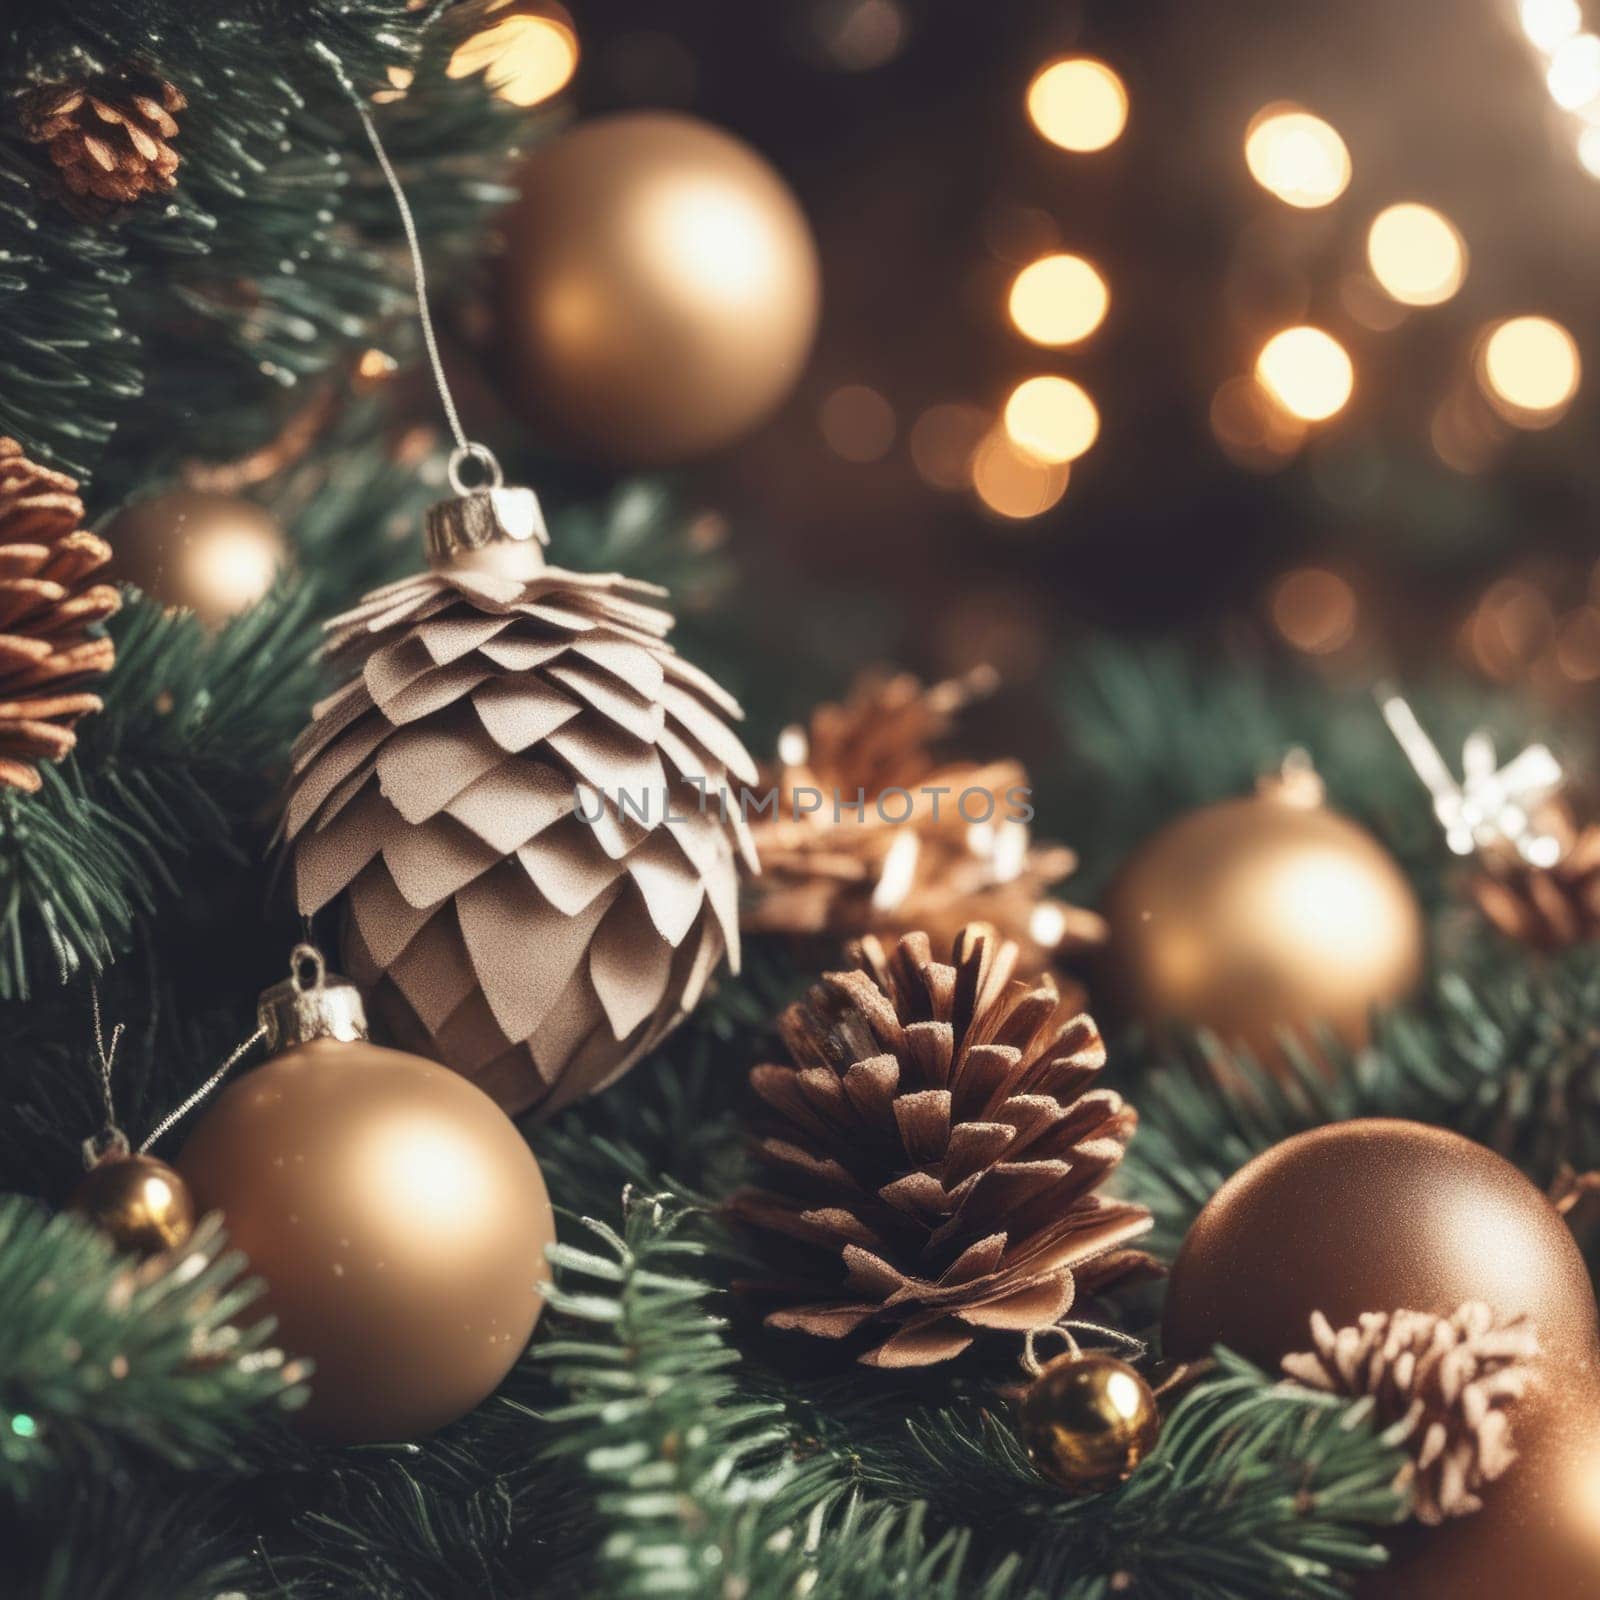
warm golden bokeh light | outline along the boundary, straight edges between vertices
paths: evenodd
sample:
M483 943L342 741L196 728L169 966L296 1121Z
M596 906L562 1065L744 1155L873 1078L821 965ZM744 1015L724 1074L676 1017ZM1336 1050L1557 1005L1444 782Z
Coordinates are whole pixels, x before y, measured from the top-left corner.
M1600 36L1586 33L1567 39L1556 48L1547 71L1547 84L1552 97L1563 109L1575 111L1586 106L1600 96Z
M1251 121L1245 139L1245 160L1252 175L1260 185L1285 203L1300 208L1324 207L1343 193L1351 178L1351 163L1348 150L1337 131L1324 120L1291 104L1281 103L1264 107Z
M1459 289L1466 273L1466 251L1458 232L1447 218L1427 205L1407 202L1386 207L1374 220L1369 231L1367 245L1369 263L1378 282L1397 301L1410 306L1433 306L1449 300Z
M1066 463L1078 458L1092 446L1099 431L1098 411L1088 393L1073 380L1048 374L1027 379L1014 388L1004 408L1005 431L1020 450L1044 465Z
M1069 478L1069 468L1063 463L1047 464L1018 448L1004 430L996 428L981 442L972 461L972 485L983 505L995 515L1008 520L1028 520L1050 509L1063 497Z
M1521 0L1520 17L1525 34L1536 47L1548 53L1552 52L1566 40L1577 34L1582 24L1582 12L1578 0Z
M1356 595L1348 580L1324 568L1306 567L1283 576L1273 588L1270 606L1273 623L1282 637L1291 645L1309 654L1330 654L1347 645L1355 635L1358 611Z
M485 26L461 43L452 54L446 70L451 79L483 73L490 89L502 100L525 109L540 104L558 94L573 77L580 57L577 33L564 7L539 0L501 0L484 8Z
M1495 326L1480 346L1479 378L1486 395L1505 418L1521 426L1541 426L1556 419L1575 395L1582 374L1579 353L1573 337L1561 324L1540 315L1514 317Z
M977 406L960 403L940 403L927 408L913 424L908 441L914 467L923 481L933 488L947 492L965 489L972 481L973 455L991 424L988 414Z
M1277 403L1254 376L1239 376L1224 382L1213 396L1209 413L1213 432L1227 456L1239 465L1258 472L1270 472L1280 469L1292 459L1305 439L1306 426Z
M1255 369L1258 379L1285 410L1305 422L1325 421L1341 411L1352 394L1354 377L1351 359L1340 343L1324 331L1306 324L1284 330L1268 340L1258 356Z
M887 400L877 391L864 385L847 385L833 391L823 402L819 415L819 425L829 447L843 459L858 463L868 463L882 459L892 447L896 432L895 413Z
M1579 135L1576 148L1579 160L1586 171L1592 176L1600 179L1600 127L1589 126L1583 129Z
M1047 65L1032 79L1027 94L1027 111L1037 130L1053 144L1073 152L1088 153L1106 148L1121 135L1128 116L1128 96L1119 76L1102 61L1082 56L1061 58Z
M1075 343L1090 335L1103 321L1109 305L1109 293L1103 278L1090 262L1074 254L1058 253L1040 258L1023 269L1014 280L1009 297L1009 314L1018 331L1037 344L1056 348Z

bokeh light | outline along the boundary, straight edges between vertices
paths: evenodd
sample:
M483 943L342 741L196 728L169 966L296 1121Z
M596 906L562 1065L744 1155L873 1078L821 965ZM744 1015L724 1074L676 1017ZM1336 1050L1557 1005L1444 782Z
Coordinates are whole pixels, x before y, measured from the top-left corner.
M1281 331L1266 342L1257 358L1255 372L1260 381L1286 411L1305 422L1320 422L1335 416L1347 403L1353 390L1354 373L1350 358L1341 344L1325 331L1306 324Z
M1065 463L1078 458L1092 446L1099 431L1098 411L1088 393L1077 383L1061 376L1045 375L1026 379L1014 388L1004 408L1005 431L1019 450L1046 465Z
M1557 419L1576 393L1582 372L1578 349L1572 335L1561 325L1548 317L1528 315L1511 318L1494 327L1480 345L1479 376L1485 394L1505 418L1520 426L1542 426Z
M1003 519L1019 521L1033 518L1052 508L1062 497L1068 484L1069 468L1063 463L1046 463L1017 447L1004 429L993 429L980 444L972 460L972 485L984 507Z
M1582 24L1582 12L1578 0L1521 0L1520 18L1526 36L1539 49L1550 53L1566 40L1577 34Z
M824 400L819 413L819 426L828 445L840 458L857 463L868 463L882 459L892 447L896 433L895 411L881 393L865 385L846 385L835 390Z
M485 26L457 46L446 67L448 77L461 78L482 72L491 91L500 99L523 109L537 105L557 95L574 76L580 55L577 34L570 15L552 0L500 0L483 8Z
M1590 126L1584 128L1579 134L1576 147L1580 163L1591 176L1600 178L1600 127Z
M1060 148L1079 153L1090 153L1106 148L1120 136L1127 122L1128 96L1119 76L1105 63L1087 56L1064 57L1047 65L1034 77L1027 92L1027 111L1039 134Z
M1074 254L1058 253L1039 258L1016 276L1009 295L1009 314L1018 331L1037 344L1052 347L1068 346L1085 338L1102 323L1109 305L1109 293L1103 278L1091 263Z
M1252 176L1264 188L1289 205L1302 208L1326 206L1342 194L1352 177L1349 152L1336 130L1324 120L1294 105L1279 103L1264 108L1252 119L1245 138L1245 159Z
M1397 301L1410 306L1430 306L1444 303L1458 291L1466 273L1466 252L1459 233L1447 218L1429 206L1408 202L1389 206L1372 222L1367 243L1369 264L1380 285Z
M1275 628L1289 644L1307 654L1328 655L1344 647L1355 635L1359 607L1354 589L1344 577L1323 567L1306 567L1283 576L1273 588L1269 609Z
M924 410L913 425L909 437L909 447L914 467L921 479L932 488L948 492L963 490L971 484L974 454L990 426L990 416L976 405L948 402L933 405Z
M1555 49L1547 73L1547 82L1550 94L1557 104L1568 110L1578 110L1600 96L1600 36L1586 32L1565 40Z
M910 19L901 0L815 0L808 19L812 48L808 53L819 55L829 65L848 72L867 72L887 64L903 51L910 33Z
M1219 387L1212 399L1209 413L1212 429L1225 454L1237 464L1257 472L1272 472L1285 466L1298 451L1306 435L1305 425L1276 402L1253 375L1231 378Z

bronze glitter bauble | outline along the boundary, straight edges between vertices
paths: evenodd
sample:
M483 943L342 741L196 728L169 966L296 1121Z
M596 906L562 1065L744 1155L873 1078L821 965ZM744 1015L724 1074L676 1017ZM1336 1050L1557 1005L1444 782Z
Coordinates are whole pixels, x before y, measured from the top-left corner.
M1155 1445L1161 1432L1158 1405L1148 1383L1132 1366L1108 1354L1097 1352L1063 1356L1049 1363L1027 1391L1021 1403L1020 1434L1031 1461L1040 1472L1071 1492L1094 1493L1126 1481Z
M1394 1537L1392 1567L1362 1579L1357 1592L1368 1600L1463 1600L1514 1595L1600 1600L1600 1525L1593 1513L1600 1487L1600 1342L1594 1294L1582 1256L1564 1221L1543 1194L1503 1158L1453 1132L1404 1120L1370 1119L1330 1125L1287 1139L1254 1159L1219 1189L1192 1226L1171 1272L1163 1330L1167 1357L1197 1360L1220 1342L1274 1372L1284 1354L1309 1347L1310 1315L1318 1309L1337 1327L1355 1324L1363 1311L1406 1309L1449 1315L1465 1300L1480 1300L1507 1318L1526 1313L1537 1332L1543 1353L1514 1422L1518 1459L1500 1480L1483 1489L1484 1509L1436 1529L1409 1527Z
M175 490L130 503L115 516L104 532L113 549L110 577L132 584L165 607L192 610L207 627L216 627L260 601L290 557L284 529L267 510L251 501L216 493Z
M1256 795L1215 804L1181 817L1145 844L1124 867L1107 895L1109 989L1127 1010L1151 1027L1173 1024L1207 1027L1229 1045L1244 1046L1267 1065L1281 1065L1283 1028L1309 1038L1314 1025L1328 1027L1351 1049L1366 1042L1371 1008L1396 1002L1414 988L1424 968L1424 924L1415 895L1394 860L1367 832L1321 805L1321 786L1310 773L1298 772L1265 783Z
M577 453L618 465L653 466L698 457L728 444L774 410L798 379L814 336L819 306L819 268L811 229L787 184L758 153L715 127L678 113L634 112L591 119L533 152L521 173L521 194L502 221L504 248L497 270L495 341L507 384L530 428Z
M1171 1270L1164 1321L1165 1355L1180 1360L1200 1359L1218 1342L1274 1372L1284 1354L1308 1348L1311 1314L1318 1310L1336 1327L1353 1326L1366 1311L1405 1309L1447 1316L1468 1300L1482 1301L1506 1319L1524 1313L1534 1323L1546 1360L1584 1372L1600 1363L1596 1303L1583 1258L1563 1219L1544 1195L1506 1160L1480 1145L1444 1129L1395 1119L1362 1119L1318 1128L1283 1141L1255 1158L1220 1188L1197 1217Z
M104 1231L119 1249L150 1255L183 1244L192 1232L196 1214L193 1198L181 1175L164 1162L147 1154L110 1154L95 1163L68 1201L67 1209L82 1216Z
M538 1164L517 1129L482 1091L436 1063L347 1037L294 1038L297 1027L279 1035L290 1046L228 1087L202 1116L177 1162L201 1209L221 1211L230 1236L268 1286L260 1307L278 1318L277 1340L291 1354L314 1361L310 1401L296 1417L314 1437L344 1443L417 1438L446 1425L487 1398L521 1355L540 1313L554 1218Z
M1600 1490L1600 1385L1591 1375L1569 1380L1553 1368L1541 1375L1518 1406L1514 1433L1517 1457L1501 1479L1483 1489L1483 1507L1473 1514L1432 1528L1410 1523L1389 1537L1390 1564L1358 1580L1354 1592L1363 1600L1600 1600L1600 1520L1595 1513Z

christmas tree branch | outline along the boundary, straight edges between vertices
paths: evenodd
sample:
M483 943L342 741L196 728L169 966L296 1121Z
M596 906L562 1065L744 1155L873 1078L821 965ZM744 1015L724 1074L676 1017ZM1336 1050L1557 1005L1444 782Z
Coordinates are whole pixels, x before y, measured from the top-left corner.
M247 1431L268 1407L293 1406L303 1395L304 1367L270 1346L271 1321L240 1321L260 1285L243 1276L243 1257L227 1252L216 1220L205 1221L182 1248L142 1265L118 1254L100 1233L69 1214L48 1219L29 1202L13 1197L0 1202L0 1376L0 1491L17 1503L42 1495L63 1471L109 1472L119 1450L131 1449L179 1467L237 1464Z

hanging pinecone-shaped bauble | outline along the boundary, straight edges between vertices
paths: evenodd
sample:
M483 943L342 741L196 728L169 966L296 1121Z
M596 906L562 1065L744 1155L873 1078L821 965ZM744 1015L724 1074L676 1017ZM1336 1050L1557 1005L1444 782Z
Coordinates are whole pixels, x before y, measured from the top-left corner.
M1378 1426L1391 1429L1410 1457L1397 1486L1411 1493L1414 1516L1430 1526L1481 1509L1480 1490L1503 1475L1517 1458L1511 1437L1513 1412L1531 1380L1540 1345L1527 1317L1503 1319L1484 1303L1468 1302L1449 1317L1405 1310L1362 1314L1357 1326L1335 1330L1319 1311L1311 1319L1312 1350L1284 1357L1283 1369L1292 1379L1323 1392L1374 1399Z
M111 558L110 546L80 526L84 510L74 479L32 463L16 440L0 436L0 785L34 793L41 786L37 762L62 760L75 746L74 724L83 716L101 710L101 699L81 686L112 668L114 642L90 631L118 609L120 595L112 585L87 581Z
M356 676L320 706L295 749L284 831L293 842L299 909L310 916L348 889L343 938L346 971L374 989L373 1010L394 1039L473 1078L509 1110L554 1109L609 1083L663 1037L695 1003L724 954L738 967L737 852L755 867L735 784L753 780L753 764L724 719L741 715L735 701L666 643L671 615L648 602L663 591L616 575L572 573L544 565L545 530L531 491L483 491L435 508L428 521L432 571L386 586L328 625L327 656Z
M928 689L910 674L869 674L858 681L844 703L819 705L804 728L791 726L780 738L777 764L764 775L764 787L777 789L776 806L752 819L763 873L746 887L745 930L845 941L870 932L889 937L920 929L942 947L969 921L986 921L1017 945L1023 972L1042 972L1057 955L1101 943L1105 926L1096 914L1047 897L1045 892L1076 869L1076 856L1063 846L1033 842L1023 811L1029 802L1028 775L1017 761L980 763L944 759L935 753L959 709L994 686L994 674L984 670Z
M1548 834L1562 852L1551 866L1536 865L1508 851L1492 856L1480 856L1480 869L1469 879L1468 890L1483 916L1500 932L1535 949L1550 952L1600 938L1600 824L1576 825L1564 810Z
M1075 1301L1147 1259L1126 1246L1152 1225L1145 1208L1097 1193L1133 1134L1137 1114L1113 1091L1096 1085L1106 1054L1092 1019L1069 1013L1049 980L1033 987L1011 980L1018 952L987 927L963 929L948 961L936 959L924 934L908 935L891 954L870 936L855 949L856 970L828 975L780 1020L791 1063L757 1067L750 1081L769 1114L756 1150L764 1180L729 1203L733 1216L762 1235L774 1275L751 1290L782 1302L766 1319L769 1326L868 1346L859 1360L881 1368L929 1365L958 1355L984 1328L1026 1335L1056 1324Z
M171 192L176 186L180 158L172 143L180 131L175 115L186 108L186 98L175 85L147 74L130 73L81 82L48 85L25 95L18 109L23 130L30 141L44 145L66 188L81 200L119 206L132 204L146 194Z

